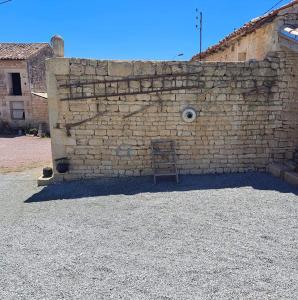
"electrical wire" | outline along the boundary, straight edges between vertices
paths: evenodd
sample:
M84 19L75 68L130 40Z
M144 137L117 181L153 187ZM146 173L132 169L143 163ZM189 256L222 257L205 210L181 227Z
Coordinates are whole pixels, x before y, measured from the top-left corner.
M272 7L263 14L264 15L265 15L271 11L277 6L281 3L285 1L286 0L281 0L279 1Z
M3 4L13 1L11 0L8 0L0 2L0 5Z

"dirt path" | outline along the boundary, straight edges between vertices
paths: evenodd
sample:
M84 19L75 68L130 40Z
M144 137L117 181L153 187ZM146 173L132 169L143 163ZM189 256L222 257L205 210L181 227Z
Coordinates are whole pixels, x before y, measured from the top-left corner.
M0 137L0 173L16 172L39 167L43 167L51 165L51 142L49 138L42 138L27 136L12 136L6 137Z

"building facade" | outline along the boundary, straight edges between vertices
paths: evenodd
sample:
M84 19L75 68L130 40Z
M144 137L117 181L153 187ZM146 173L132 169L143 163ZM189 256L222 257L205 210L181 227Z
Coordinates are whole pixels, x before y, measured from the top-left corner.
M226 37L217 44L208 48L207 50L200 54L195 55L191 60L200 61L229 61L233 62L238 61L263 60L267 55L270 52L282 51L286 49L289 49L298 53L298 25L297 21L298 17L298 1L296 0L288 4L265 15L252 20Z
M37 127L41 124L48 126L48 111L47 94L45 72L45 60L54 56L53 48L48 44L44 43L18 44L13 43L0 43L0 126L5 126L9 128L15 128L20 129Z

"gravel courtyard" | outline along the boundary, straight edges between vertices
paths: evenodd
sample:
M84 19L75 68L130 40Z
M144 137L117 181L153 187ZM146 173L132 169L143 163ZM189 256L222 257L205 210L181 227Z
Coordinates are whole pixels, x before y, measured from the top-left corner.
M298 189L266 174L254 173L226 175L183 176L179 185L167 181L154 186L151 178L145 178L75 182L42 188L36 187L35 170L21 173L0 174L0 299L200 299L298 299Z

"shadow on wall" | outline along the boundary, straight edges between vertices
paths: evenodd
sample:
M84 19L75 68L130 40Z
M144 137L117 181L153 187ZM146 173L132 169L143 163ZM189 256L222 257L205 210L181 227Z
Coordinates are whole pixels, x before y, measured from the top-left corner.
M154 186L152 177L110 178L67 182L55 185L51 185L44 188L39 192L33 195L24 202L28 203L57 200L76 199L92 197L97 197L113 195L134 195L142 193L177 192L196 190L217 189L248 187L259 190L271 190L283 193L292 193L298 196L298 188L290 185L266 173L248 172L250 173L240 173L213 175L190 175L180 176L180 184L176 184L173 179L166 180L162 179Z
M15 138L20 137L20 135L14 134L1 134L0 132L0 139L3 138Z

